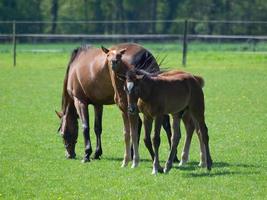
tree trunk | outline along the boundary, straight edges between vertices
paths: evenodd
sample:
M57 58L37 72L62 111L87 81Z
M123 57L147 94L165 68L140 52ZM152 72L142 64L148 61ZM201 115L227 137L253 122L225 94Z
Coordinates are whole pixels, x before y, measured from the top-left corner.
M51 13L52 19L52 23L51 32L52 34L56 32L57 23L56 25L58 14L58 0L52 0Z
M157 0L152 0L152 4L151 7L152 5L151 14L151 19L155 21L157 20ZM156 23L154 22L152 22L151 26L152 24L152 31L151 29L152 33L154 33L155 35L156 31Z

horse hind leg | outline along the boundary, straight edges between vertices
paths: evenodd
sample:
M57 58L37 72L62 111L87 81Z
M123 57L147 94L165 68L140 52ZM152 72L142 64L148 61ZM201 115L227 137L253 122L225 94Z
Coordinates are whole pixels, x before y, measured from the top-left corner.
M102 128L102 121L103 109L103 105L94 105L95 120L94 121L94 129L96 137L96 149L93 158L96 159L100 159L100 158L102 154L102 144L101 140Z
M171 141L172 133L170 123L170 119L169 115L164 115L162 123L163 129L165 130L167 137L169 145L169 148L171 148ZM179 163L179 160L177 154L176 154L174 158L174 162Z

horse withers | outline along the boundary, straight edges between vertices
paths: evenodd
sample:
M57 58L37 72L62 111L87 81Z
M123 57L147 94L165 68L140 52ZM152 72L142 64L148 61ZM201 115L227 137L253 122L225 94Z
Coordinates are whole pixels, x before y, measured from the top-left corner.
M138 110L144 114L146 118L155 119L155 134L153 140L153 146L155 154L152 173L156 175L158 171L161 171L161 167L159 163L159 158L158 151L160 143L160 131L162 120L164 114L171 114L173 118L173 132L171 144L171 149L163 171L167 174L172 167L174 155L176 154L178 142L181 137L180 126L180 122L182 117L185 112L189 112L193 118L199 130L205 146L206 155L207 169L211 171L212 161L210 154L208 130L205 123L204 110L205 112L204 103L204 96L201 85L204 85L204 80L200 77L192 75L188 73L178 71L166 72L172 75L153 75L141 70L131 70L127 72L126 78L127 98L129 107L128 112L135 115Z

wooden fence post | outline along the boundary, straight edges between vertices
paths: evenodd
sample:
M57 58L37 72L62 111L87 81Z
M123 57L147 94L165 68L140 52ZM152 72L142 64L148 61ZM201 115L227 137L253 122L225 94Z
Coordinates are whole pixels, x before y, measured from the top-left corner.
M13 65L15 68L16 64L16 22L14 19L13 24Z
M185 68L186 64L187 50L187 34L188 20L185 20L184 24L184 28L183 43L183 52L182 63Z

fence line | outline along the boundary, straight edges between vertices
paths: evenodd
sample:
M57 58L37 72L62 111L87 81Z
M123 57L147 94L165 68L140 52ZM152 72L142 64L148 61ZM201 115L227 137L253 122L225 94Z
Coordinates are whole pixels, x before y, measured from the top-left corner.
M142 20L144 21L136 20L110 21L109 20L103 21L58 21L54 22L50 21L0 21L0 24L12 24L12 34L0 34L0 38L12 38L13 44L13 65L16 66L16 42L17 38L35 38L58 39L65 39L70 38L75 39L90 39L94 40L107 39L114 39L147 40L155 39L157 40L161 39L167 40L176 39L183 40L183 53L182 62L184 66L186 65L187 49L187 40L192 39L233 39L238 40L243 39L256 41L257 40L267 40L267 35L215 35L193 34L188 34L188 23L195 23L199 22L204 23L213 23L236 24L267 24L267 21L243 21L235 20L231 21L221 20L200 20L190 19L188 20ZM29 33L23 34L16 34L16 24L55 24L53 23L60 24L136 24L143 23L141 24L150 23L183 23L184 34L33 34Z
M102 34L16 34L16 38L34 38L65 39L69 38L76 39L74 38L80 39L78 38L89 39L181 39L185 36L184 35L178 34L129 34L112 34L108 35ZM263 35L262 36L254 35L201 35L197 35L189 34L186 36L190 39L241 39L262 40L267 40L267 36ZM0 34L0 38L12 38L14 34Z

